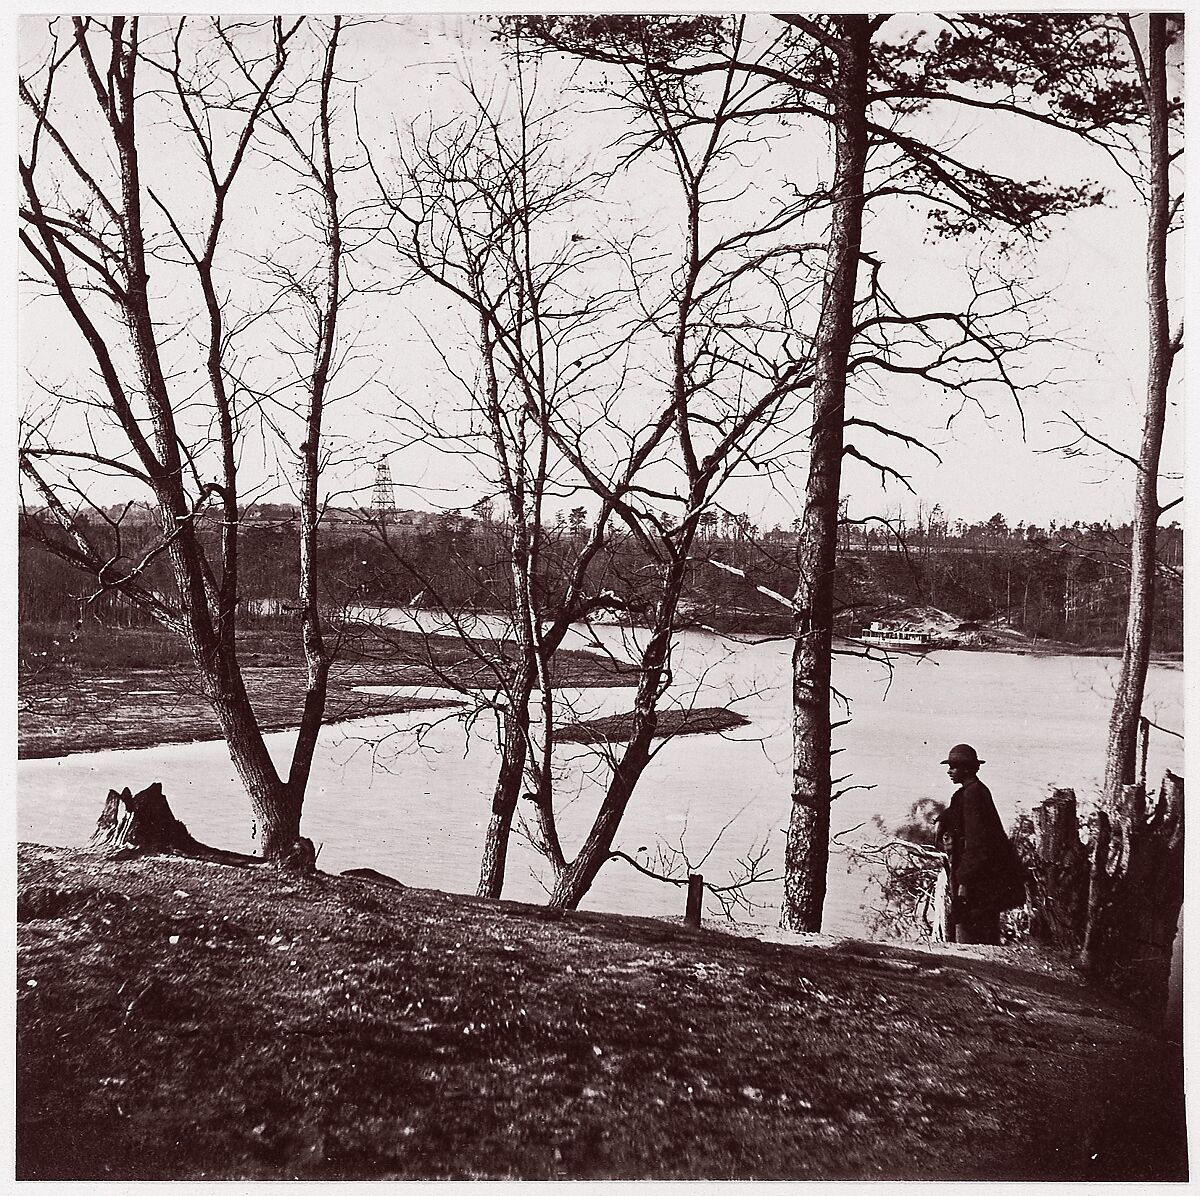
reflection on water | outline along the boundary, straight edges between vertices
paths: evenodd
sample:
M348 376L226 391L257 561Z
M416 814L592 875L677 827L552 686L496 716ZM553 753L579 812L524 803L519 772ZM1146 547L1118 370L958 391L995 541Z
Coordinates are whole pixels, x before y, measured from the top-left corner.
M895 658L893 670L849 656L835 661L835 685L852 700L852 723L835 733L836 775L850 774L832 815L835 833L868 822L877 814L894 826L921 796L947 800L952 789L939 762L953 742L970 742L987 762L982 772L1007 823L1018 807L1031 808L1052 784L1071 785L1085 798L1099 787L1117 661L1099 657L1043 657L942 650L924 657ZM486 713L467 721L466 708L369 719L325 729L303 817L305 831L320 847L319 865L329 871L368 865L418 886L473 892L496 766L494 717ZM724 735L683 737L664 744L647 769L616 842L632 856L663 843L684 850L693 867L719 883L756 844L767 843L774 872L781 870L790 781L789 645L778 643L740 645L702 633L683 633L674 653L674 702L732 706L752 722ZM19 763L19 838L49 843L80 844L91 834L107 788L162 782L175 811L202 841L249 850L248 810L222 742L23 761ZM585 834L605 777L597 749L567 744L558 753L564 846L569 853ZM633 913L682 913L684 891L643 876L618 859L604 868L585 906ZM831 933L861 933L862 880L833 855L825 927ZM1146 714L1163 726L1182 730L1183 675L1176 667L1154 666L1149 680ZM541 858L520 841L511 852L506 897L536 901L544 898ZM626 711L633 691L608 688L564 693L578 718ZM1153 733L1148 776L1183 768L1182 740ZM609 625L589 631L616 654L628 655L628 630ZM762 921L777 918L778 885L759 886ZM276 761L286 761L294 735L285 732L268 737ZM583 633L567 646L586 646Z

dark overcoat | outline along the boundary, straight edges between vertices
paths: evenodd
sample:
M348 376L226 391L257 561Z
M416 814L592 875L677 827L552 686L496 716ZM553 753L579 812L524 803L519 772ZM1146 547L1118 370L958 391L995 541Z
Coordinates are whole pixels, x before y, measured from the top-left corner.
M966 903L973 909L998 910L1021 904L1023 888L1020 866L996 809L989 789L976 776L957 789L940 821L941 838L950 858L951 892L957 894L960 885L966 887Z

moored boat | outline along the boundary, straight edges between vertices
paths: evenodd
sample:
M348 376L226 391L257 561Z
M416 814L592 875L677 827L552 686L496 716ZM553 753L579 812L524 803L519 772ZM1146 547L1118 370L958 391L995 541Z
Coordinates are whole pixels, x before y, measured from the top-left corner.
M914 651L925 651L935 648L937 644L932 634L911 624L875 621L858 635L852 638L858 642L881 648Z

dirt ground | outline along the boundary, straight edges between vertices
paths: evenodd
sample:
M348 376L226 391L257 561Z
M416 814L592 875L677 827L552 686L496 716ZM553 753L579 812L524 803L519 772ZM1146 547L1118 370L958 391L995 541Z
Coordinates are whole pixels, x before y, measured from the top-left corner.
M817 938L779 943L649 919L585 913L553 916L538 908L319 874L313 877L164 858L120 859L23 844L18 857L17 1177L30 1179L831 1178L878 1179L1183 1179L1181 1080L1172 1049L1136 1024L1121 1007L1079 986L1065 969L997 949L918 951Z

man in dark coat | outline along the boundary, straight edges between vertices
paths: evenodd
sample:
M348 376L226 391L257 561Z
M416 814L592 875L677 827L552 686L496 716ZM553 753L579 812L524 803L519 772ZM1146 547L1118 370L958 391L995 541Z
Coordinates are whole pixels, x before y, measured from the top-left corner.
M977 777L981 763L973 747L960 743L952 748L943 763L947 765L949 778L958 786L947 809L939 820L939 836L950 859L950 887L955 941L964 943L999 944L999 911L1011 907L1014 876L1014 854L988 788Z

